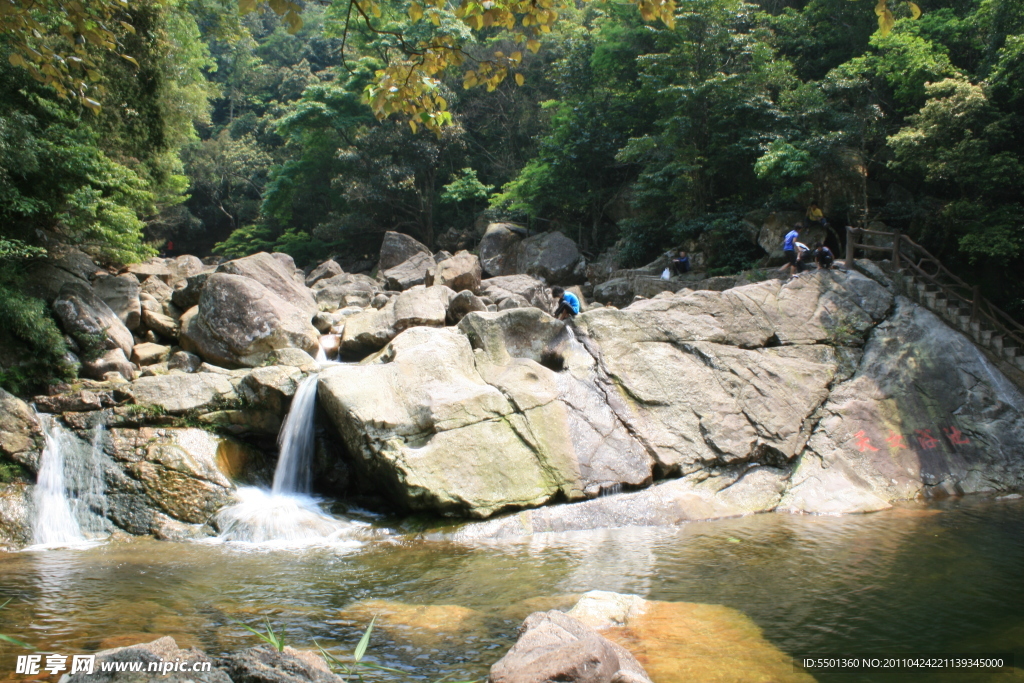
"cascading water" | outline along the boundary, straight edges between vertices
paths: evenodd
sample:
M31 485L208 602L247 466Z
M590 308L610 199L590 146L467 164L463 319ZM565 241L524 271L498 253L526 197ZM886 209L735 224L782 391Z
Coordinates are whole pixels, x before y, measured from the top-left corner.
M273 480L272 492L276 494L310 493L312 481L312 464L315 448L315 415L318 375L309 375L299 386L293 398L291 407L278 435L279 457Z
M312 488L312 469L315 450L315 414L318 376L314 374L305 379L297 388L291 407L279 434L279 457L271 490L255 487L240 487L236 493L238 503L217 512L217 524L221 531L219 540L274 545L359 544L349 538L355 529L364 528L365 524L333 517L323 512L317 500L308 494Z
M102 425L96 428L90 443L86 445L50 415L37 414L43 430L45 442L34 492L36 515L33 527L34 546L52 547L81 544L105 531L108 524L102 514L106 507L101 454L104 431Z

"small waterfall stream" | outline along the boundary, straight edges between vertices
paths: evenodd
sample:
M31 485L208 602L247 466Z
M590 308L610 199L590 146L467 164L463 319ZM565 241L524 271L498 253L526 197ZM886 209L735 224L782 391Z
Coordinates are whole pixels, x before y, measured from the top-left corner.
M94 511L105 511L106 504L101 453L105 431L102 425L97 426L88 445L79 440L71 431L65 428L52 415L36 414L44 432L45 444L33 496L36 510L33 527L34 547L56 547L82 544L106 531L105 519Z
M315 452L315 418L318 375L314 374L306 378L298 387L278 438L279 455L271 491L258 487L240 487L236 493L238 503L221 509L215 517L221 533L217 540L271 545L359 544L350 538L353 531L368 526L362 523L330 516L322 510L317 499L311 496L313 463Z

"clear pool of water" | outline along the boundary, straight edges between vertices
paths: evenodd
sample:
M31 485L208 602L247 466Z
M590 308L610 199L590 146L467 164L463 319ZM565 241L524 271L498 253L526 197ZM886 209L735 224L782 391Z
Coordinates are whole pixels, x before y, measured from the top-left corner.
M878 654L960 652L1016 652L1018 671L995 674L815 674L818 681L1019 681L1024 667L1024 501L974 498L858 516L818 517L773 514L660 529L631 529L545 536L518 543L468 546L432 541L383 539L354 546L266 549L228 544L180 544L141 540L85 548L0 554L0 600L13 599L0 614L0 632L26 640L42 650L77 654L166 634L215 655L259 643L230 618L255 623L265 617L297 647L314 647L314 641L342 652L353 649L372 610L358 610L360 601L381 600L420 605L456 605L483 613L476 630L441 624L426 639L384 622L377 630L370 650L376 661L413 670L429 680L451 673L461 678L481 677L512 642L522 613L546 604L546 598L597 589L637 594L655 600L722 604L743 612L759 625L767 639L786 653ZM15 648L0 644L0 679L12 672Z

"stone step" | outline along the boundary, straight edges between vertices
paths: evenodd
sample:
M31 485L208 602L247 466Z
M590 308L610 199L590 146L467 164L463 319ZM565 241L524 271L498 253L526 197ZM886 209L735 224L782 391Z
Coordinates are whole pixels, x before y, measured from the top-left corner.
M1018 354L1013 360L1015 365L1022 370L1024 370L1024 356Z
M989 346L997 352L1001 352L1003 345L1003 335L993 334L990 341Z
M1007 346L1002 349L1003 356L1008 360L1013 361L1017 357L1018 347Z
M989 329L982 329L979 334L980 338L980 343L986 346L990 345L993 334L993 330Z

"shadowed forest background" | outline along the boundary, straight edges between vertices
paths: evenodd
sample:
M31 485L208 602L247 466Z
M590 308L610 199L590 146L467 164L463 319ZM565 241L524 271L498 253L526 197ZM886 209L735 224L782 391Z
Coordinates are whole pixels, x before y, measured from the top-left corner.
M58 334L43 303L19 292L20 272L50 239L76 245L108 265L139 260L163 251L234 257L265 250L287 251L301 267L335 255L343 265L373 260L385 230L405 232L436 249L475 249L482 226L493 220L513 220L534 231L561 230L592 260L613 247L623 267L644 264L671 248L699 246L708 255L708 272L729 273L750 266L765 255L745 233L744 220L758 225L771 212L819 204L834 227L880 223L908 234L1015 316L1024 314L1024 61L1024 4L1013 0L925 0L917 20L901 5L891 34L881 35L871 0L683 0L674 27L644 21L634 5L594 1L563 10L537 52L523 51L519 78L507 78L494 89L463 89L464 73L453 69L441 88L453 121L439 136L394 118L378 121L364 100L364 90L383 63L393 38L354 23L344 32L349 2L305 4L300 31L290 35L284 20L270 10L239 16L237 2L225 0L143 0L127 10L135 30L122 38L134 62L100 53L95 79L104 89L99 113L59 97L16 65L8 40L0 48L0 312L11 324L6 332L59 360ZM472 55L517 48L500 27L472 31L453 15L444 18ZM378 26L410 32L408 2L387 4Z

